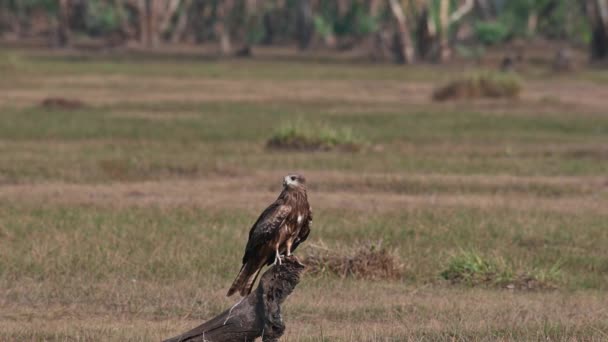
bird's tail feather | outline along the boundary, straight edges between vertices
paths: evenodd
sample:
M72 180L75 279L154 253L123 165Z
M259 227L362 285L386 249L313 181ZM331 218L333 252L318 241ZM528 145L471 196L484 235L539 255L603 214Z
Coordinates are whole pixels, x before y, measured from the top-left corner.
M246 264L243 264L240 270L228 291L227 296L231 296L233 294L242 287L242 284L247 280L248 276L247 272L249 263L244 263Z
M256 265L253 261L249 261L243 265L239 273L233 282L226 296L230 296L236 292L239 291L241 295L245 296L251 292L251 288L256 279L258 274L262 267L262 265Z
M256 281L261 271L262 267L258 267L257 271L255 271L255 274L251 276L247 279L247 281L241 289L240 293L243 297L251 293L252 288Z

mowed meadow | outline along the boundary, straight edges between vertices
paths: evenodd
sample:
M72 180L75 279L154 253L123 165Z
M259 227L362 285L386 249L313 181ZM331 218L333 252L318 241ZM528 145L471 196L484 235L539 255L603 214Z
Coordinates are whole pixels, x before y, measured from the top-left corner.
M347 262L361 251L382 251L394 264L385 276L350 272L340 273L329 267L307 273L282 308L287 329L284 341L448 341L533 340L606 341L608 332L608 71L595 69L554 76L546 70L523 76L523 92L517 100L481 100L434 103L431 99L434 86L461 73L463 68L426 65L411 67L317 60L220 60L179 57L57 55L44 52L11 50L0 53L0 341L158 341L188 330L236 303L224 294L238 271L249 228L262 210L278 196L283 175L297 170L308 178L309 198L315 215L310 239L295 253L302 258L321 255ZM356 150L296 151L268 149L267 142L284 124L348 131L360 147ZM78 106L41 106L43 99L55 97L81 101Z

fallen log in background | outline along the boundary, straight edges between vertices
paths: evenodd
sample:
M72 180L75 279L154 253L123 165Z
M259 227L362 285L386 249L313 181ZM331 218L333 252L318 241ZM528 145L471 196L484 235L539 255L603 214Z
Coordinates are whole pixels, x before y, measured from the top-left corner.
M189 331L180 335L164 341L165 342L205 342L252 341L261 336L263 341L277 341L283 335L285 328L281 315L280 306L291 293L299 282L301 273L305 267L293 256L283 258L283 265L276 265L267 270L262 276L256 290L244 298L234 306L212 319Z

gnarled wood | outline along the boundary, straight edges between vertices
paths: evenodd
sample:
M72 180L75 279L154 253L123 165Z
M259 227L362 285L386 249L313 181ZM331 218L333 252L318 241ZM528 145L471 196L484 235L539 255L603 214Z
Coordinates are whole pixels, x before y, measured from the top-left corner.
M193 342L252 341L261 336L263 341L277 341L283 334L285 327L281 315L280 306L291 293L299 282L301 273L305 268L293 255L283 259L282 265L276 265L267 270L262 276L257 289L232 307L214 318L187 332L163 342Z

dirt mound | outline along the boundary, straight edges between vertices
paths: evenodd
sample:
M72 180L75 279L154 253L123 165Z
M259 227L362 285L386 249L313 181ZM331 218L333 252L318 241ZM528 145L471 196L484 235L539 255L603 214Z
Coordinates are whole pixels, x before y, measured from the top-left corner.
M404 267L395 252L382 247L379 243L355 248L350 251L333 251L325 248L317 247L309 247L303 261L307 266L307 273L318 275L327 274L337 275L342 278L353 277L360 279L397 279L402 277Z
M460 79L454 80L436 89L433 94L433 100L438 101L465 99L486 98L515 98L519 96L522 86L518 78L510 74L487 73L479 74L466 76Z
M80 109L86 107L82 101L78 100L59 97L51 97L49 98L45 98L40 104L41 107L48 109L74 110Z

